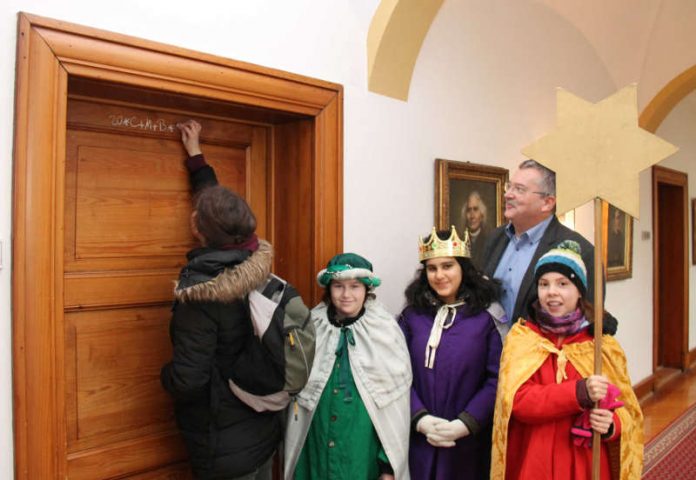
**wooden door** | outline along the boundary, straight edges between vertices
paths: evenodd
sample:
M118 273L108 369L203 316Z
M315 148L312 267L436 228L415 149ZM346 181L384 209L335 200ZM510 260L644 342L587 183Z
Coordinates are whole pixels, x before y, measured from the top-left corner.
M189 478L185 465L175 465L186 457L173 421L171 401L158 383L160 367L172 357L168 333L173 283L185 259L185 252L196 245L189 229L191 202L187 173L183 162L186 157L175 124L188 116L79 98L69 98L66 149L64 267L65 390L68 478L77 479L143 478L141 472L148 472L147 478ZM203 151L217 172L220 182L248 199L259 220L259 234L266 234L266 210L267 128L237 122L199 118L203 126Z
M653 219L654 241L653 251L654 257L654 303L653 366L658 378L669 374L672 369L682 370L688 368L688 261L687 238L688 214L687 193L688 179L685 173L661 167L655 166L653 170Z
M178 479L188 477L182 448L171 421L171 403L160 389L157 377L160 365L170 355L166 329L172 286L186 249L193 243L184 222L189 210L183 151L171 124L192 116L204 124L204 152L222 174L222 181L242 191L258 215L260 233L274 242L275 271L295 284L309 305L322 296L314 277L330 257L342 250L342 86L328 82L61 21L19 14L14 145L12 316L13 348L13 417L15 477L20 480L81 478Z

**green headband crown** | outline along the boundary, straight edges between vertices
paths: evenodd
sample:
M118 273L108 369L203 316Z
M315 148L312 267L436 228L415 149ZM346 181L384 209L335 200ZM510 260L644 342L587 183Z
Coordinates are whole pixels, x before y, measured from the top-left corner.
M376 287L381 284L381 280L372 272L372 264L364 258L359 255L351 253L338 254L330 260L326 268L320 271L317 275L317 281L322 287L326 287L330 284L331 280L337 280L356 279L368 287Z

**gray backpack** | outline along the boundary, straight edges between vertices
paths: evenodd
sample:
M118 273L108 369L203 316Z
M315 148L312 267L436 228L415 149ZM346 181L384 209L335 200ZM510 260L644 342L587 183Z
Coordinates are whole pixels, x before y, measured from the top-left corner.
M309 310L294 287L278 276L271 274L263 285L250 293L247 299L256 341L247 346L246 365L242 370L244 377L232 374L228 381L231 390L238 398L256 411L279 411L289 404L291 395L297 394L307 383L314 358L315 348L315 333ZM253 367L255 363L268 365L269 361L275 368L277 376L256 374Z

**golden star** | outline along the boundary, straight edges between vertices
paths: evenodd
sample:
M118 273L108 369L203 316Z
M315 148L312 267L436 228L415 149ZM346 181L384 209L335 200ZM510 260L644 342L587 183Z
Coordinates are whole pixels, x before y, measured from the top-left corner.
M557 124L556 129L523 149L522 153L556 172L557 213L564 213L596 198L602 199L638 219L639 210L639 172L655 164L677 151L677 147L638 127L637 88L634 83L595 104L584 100L560 88L557 92Z

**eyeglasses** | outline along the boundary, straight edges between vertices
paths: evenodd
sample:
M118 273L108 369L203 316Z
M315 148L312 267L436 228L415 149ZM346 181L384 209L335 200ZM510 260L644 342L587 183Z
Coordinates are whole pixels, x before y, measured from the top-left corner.
M550 196L550 194L546 192L534 191L529 192L529 188L521 184L514 184L510 182L506 182L504 185L504 193L512 192L513 194L522 196L528 193L538 194L542 196Z

